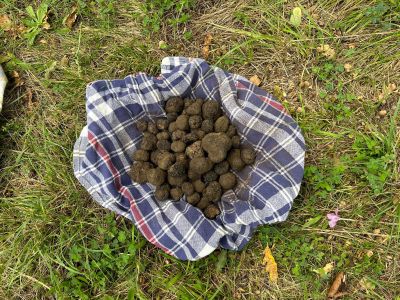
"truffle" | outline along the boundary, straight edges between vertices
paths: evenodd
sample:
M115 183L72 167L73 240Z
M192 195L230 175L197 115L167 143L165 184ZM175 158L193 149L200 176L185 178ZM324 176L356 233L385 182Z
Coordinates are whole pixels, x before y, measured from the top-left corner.
M147 182L147 174L148 170L152 167L151 163L147 162L136 161L138 162L134 162L130 170L129 175L134 182L141 184Z
M157 133L157 135L156 136L158 140L168 140L170 137L170 135L168 131L164 131Z
M194 188L192 183L188 182L184 182L182 185L182 190L185 195L188 196L192 195L194 192Z
M236 135L231 138L232 142L232 147L235 148L240 148L240 137L237 135Z
M215 122L214 126L215 132L226 132L228 130L229 124L229 119L225 116L220 116Z
M155 135L158 133L157 125L153 122L148 122L148 126L147 131Z
M215 219L216 216L220 214L220 211L217 205L213 204L209 204L204 211L204 215L209 219Z
M203 180L205 183L209 183L213 181L216 181L218 178L218 174L216 173L212 170L208 172L203 175Z
M213 120L207 119L209 120L205 119L207 120L203 120L201 127L201 130L205 132L205 133L209 133L213 131L214 129L214 124Z
M199 193L203 192L204 189L206 185L202 181L198 179L193 182L193 184L195 191Z
M197 115L194 115L190 116L188 121L189 123L189 127L192 129L196 129L200 128L202 124L202 120L201 116Z
M208 119L215 120L221 113L221 109L218 102L216 101L205 101L202 106L202 113L203 119Z
M177 130L176 121L172 122L171 122L168 127L168 131L171 133L172 133Z
M232 143L230 138L224 133L208 133L202 140L202 147L208 154L209 159L213 162L216 163L223 161L226 157L227 153L231 147Z
M166 152L161 152L157 157L157 163L160 168L164 170L168 170L171 165L175 162L175 157L172 153Z
M247 165L255 163L254 162L256 157L256 153L254 149L250 148L242 148L241 151L241 158L243 162Z
M170 150L171 147L171 143L167 140L158 140L156 145L159 150Z
M195 157L190 161L189 166L190 170L200 175L201 175L211 170L213 166L213 165L212 161L208 158L202 157Z
M203 100L201 99L196 99L194 102L187 107L186 106L185 110L188 115L200 115L202 111Z
M166 119L159 118L161 119L157 119L156 123L158 130L163 130L161 131L167 130L169 125L169 121Z
M147 129L147 121L143 120L139 120L136 124L136 126L138 130L138 131L143 132L145 132Z
M168 175L175 177L179 177L187 175L186 174L186 164L184 161L180 161L175 163L168 169Z
M165 171L164 171L159 168L152 168L154 169L149 169L147 172L147 181L152 184L156 186L158 186L162 185L165 181L166 174Z
M163 201L167 199L168 199L170 190L170 186L168 184L164 184L164 185L156 187L155 194L155 198L159 201Z
M186 134L185 131L179 130L174 130L176 131L172 132L171 139L174 141L181 140L185 135Z
M195 142L186 148L186 152L185 152L187 156L191 159L195 158L196 157L202 157L204 156L204 152L201 146L201 141L197 141Z
M235 170L239 171L243 169L245 165L245 164L241 158L241 151L238 149L232 149L229 154L228 157L228 161L232 169Z
M148 161L149 159L149 152L145 150L139 149L134 152L132 158L136 161Z
M176 201L180 199L183 195L182 189L178 187L177 187L170 189L170 194L172 198L172 199Z
M172 112L176 113L180 113L182 110L184 106L184 101L182 98L178 97L172 97L168 99L165 106L165 111L168 113L172 113Z
M229 125L228 130L226 132L227 136L231 138L235 135L236 135L236 130L235 126L231 125Z
M179 115L175 122L176 124L176 128L184 131L189 129L189 125L188 121L189 117L186 115Z
M212 181L214 182L209 183L203 191L203 197L205 197L209 199L210 201L215 202L219 200L220 200L222 193L221 185L216 181Z
M175 152L184 152L186 147L185 143L179 140L175 141L171 144L171 150Z
M176 177L168 175L168 183L173 186L181 186L185 181L187 177L186 176Z
M198 136L194 133L189 133L185 135L182 139L183 142L187 144L190 144L198 140Z
M149 132L144 132L140 147L142 150L146 150L149 151L154 149L156 145L157 141L157 139L155 135Z
M195 205L200 201L200 197L199 193L194 193L192 194L186 198L187 202L193 205Z
M194 129L193 128L192 133L196 134L196 135L200 141L205 135L205 132L203 130L199 129Z
M233 173L229 172L228 173L222 174L219 179L219 183L224 190L229 190L235 187L236 183L236 177Z
M189 168L188 174L188 178L192 180L192 181L197 180L201 178L201 175L197 173L190 169Z
M210 203L210 202L209 198L203 196L202 198L201 196L200 202L199 200L197 204L195 204L196 206L197 207L202 210L206 208Z
M175 121L177 119L178 115L176 112L170 112L172 113L167 113L166 116L168 121L171 122Z
M230 166L229 165L228 161L225 160L219 163L215 164L214 169L215 172L219 175L221 175L228 172Z

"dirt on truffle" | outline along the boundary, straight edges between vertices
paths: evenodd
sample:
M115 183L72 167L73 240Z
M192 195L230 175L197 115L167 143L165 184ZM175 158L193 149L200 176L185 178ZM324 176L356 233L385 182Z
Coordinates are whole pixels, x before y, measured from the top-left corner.
M256 151L248 146L244 147L240 146L240 138L235 127L226 116L217 101L198 99L184 99L180 97L172 97L165 102L166 117L149 120L144 118L135 123L138 131L144 133L139 148L132 155L133 164L129 173L132 180L139 184L149 183L154 186L154 196L156 200L161 201L169 200L176 201L185 201L201 210L208 219L215 219L220 213L219 202L224 192L235 188L237 181L235 173L240 171L247 165L253 164L256 158Z

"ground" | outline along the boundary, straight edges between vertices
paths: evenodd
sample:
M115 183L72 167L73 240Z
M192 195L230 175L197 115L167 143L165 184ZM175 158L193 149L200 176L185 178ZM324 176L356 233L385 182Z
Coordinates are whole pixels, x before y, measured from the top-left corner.
M400 205L399 154L400 4L395 0L369 1L365 0L277 1L271 0L227 1L161 0L155 1L77 0L46 1L6 0L0 3L0 60L10 80L6 93L4 110L0 116L0 299L325 299L330 285L338 272L345 272L344 299L400 299ZM132 225L96 205L72 175L72 147L85 123L85 88L87 83L99 79L121 78L139 71L159 75L161 58L172 55L204 57L211 63L247 77L258 76L262 87L277 97L300 125L307 144L305 175L300 193L286 223L260 227L247 247L241 252L218 250L209 256L196 262L179 261L165 254L144 239ZM278 265L278 283L270 283L262 262L264 249L268 244ZM341 218L333 229L328 226L327 214L337 210ZM203 50L206 34L212 37L208 52ZM294 7L300 7L302 18L291 17Z

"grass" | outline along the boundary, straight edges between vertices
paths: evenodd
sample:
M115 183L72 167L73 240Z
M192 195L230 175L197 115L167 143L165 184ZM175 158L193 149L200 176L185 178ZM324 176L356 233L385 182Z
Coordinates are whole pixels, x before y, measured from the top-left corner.
M18 72L19 78L11 79L5 98L5 107L0 117L0 299L11 299L324 299L335 274L342 270L346 274L345 299L400 299L400 223L399 94L400 74L399 69L400 7L397 1L338 1L334 0L289 2L268 0L234 1L94 1L31 1L5 0L0 5L0 14L7 14L13 23L13 31L0 31L2 42L0 59L10 79ZM248 246L241 253L219 250L197 262L178 261L150 245L130 223L98 207L74 178L72 171L72 147L85 122L84 92L86 84L96 79L117 78L140 71L158 75L160 59L168 55L200 56L205 32L213 35L208 61L249 78L256 73L261 79L263 88L274 93L300 124L308 146L304 183L287 222L260 228ZM278 264L279 277L278 286L270 285L262 264L262 253L266 245L270 246ZM342 219L334 229L329 228L325 215L338 208ZM303 15L300 27L293 26L289 21L294 6L301 6ZM71 30L62 22L71 13L73 5L77 5L77 21ZM316 48L327 44L336 54L330 58ZM333 271L324 273L323 266L333 263ZM37 14L39 8L46 11L47 18ZM167 44L161 50L158 45L161 40ZM33 15L25 9L32 4ZM25 34L17 28L26 25Z

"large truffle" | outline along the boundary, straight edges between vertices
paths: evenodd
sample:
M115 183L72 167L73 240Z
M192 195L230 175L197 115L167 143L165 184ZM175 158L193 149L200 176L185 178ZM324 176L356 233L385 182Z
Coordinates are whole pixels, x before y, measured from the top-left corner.
M230 138L224 133L208 133L202 140L202 147L208 154L209 159L213 162L216 163L223 161L226 157L228 152L231 147L232 143Z

